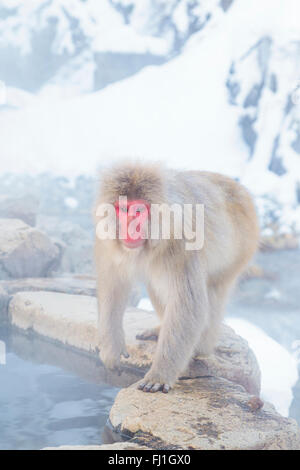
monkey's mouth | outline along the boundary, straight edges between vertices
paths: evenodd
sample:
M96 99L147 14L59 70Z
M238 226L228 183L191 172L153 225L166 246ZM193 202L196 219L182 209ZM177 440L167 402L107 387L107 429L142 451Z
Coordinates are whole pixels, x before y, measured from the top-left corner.
M132 249L138 248L144 245L146 241L146 239L139 239L137 240L122 240L122 244L127 248Z

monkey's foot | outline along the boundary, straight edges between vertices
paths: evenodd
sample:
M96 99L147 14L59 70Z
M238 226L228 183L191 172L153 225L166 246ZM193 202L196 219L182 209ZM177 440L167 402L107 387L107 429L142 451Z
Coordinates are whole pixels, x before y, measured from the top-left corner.
M150 340L157 341L159 334L160 328L158 325L157 327L145 330L143 333L136 335L136 338L140 340Z
M164 393L168 393L170 389L173 382L168 380L167 374L162 374L150 369L144 377L143 379L138 382L137 387L141 391L154 393L160 391Z
M160 391L161 391L164 393L168 393L171 387L167 384L162 384L158 382L156 383L148 382L144 379L138 383L138 389L143 391L144 392L149 392L154 393Z

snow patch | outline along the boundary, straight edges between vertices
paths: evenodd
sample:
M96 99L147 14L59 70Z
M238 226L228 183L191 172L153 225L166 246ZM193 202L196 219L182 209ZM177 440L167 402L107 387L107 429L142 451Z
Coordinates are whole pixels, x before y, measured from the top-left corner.
M249 346L254 352L258 361L262 376L261 395L263 399L273 404L278 412L286 418L289 414L289 410L293 397L292 389L298 379L298 367L296 357L265 333L262 329L243 319L235 318L228 318L224 321L238 334L248 341Z

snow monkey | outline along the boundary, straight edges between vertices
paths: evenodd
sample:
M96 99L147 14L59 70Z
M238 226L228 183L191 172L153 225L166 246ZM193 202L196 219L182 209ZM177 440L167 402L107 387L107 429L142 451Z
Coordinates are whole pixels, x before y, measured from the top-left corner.
M251 198L246 189L234 180L220 174L203 171L184 171L166 170L157 164L129 163L120 164L103 172L96 209L96 226L106 218L106 224L116 228L116 236L104 238L97 234L95 245L99 317L99 342L100 358L107 368L120 368L120 356L128 357L122 324L122 320L131 286L135 279L143 279L148 289L149 296L160 320L160 328L143 332L139 339L157 338L157 345L151 368L137 386L145 392L168 392L194 355L207 355L212 353L217 341L226 299L237 277L245 268L258 246L259 230L256 212ZM173 217L169 237L163 237L161 228L164 211L160 218L158 236L152 237L149 228L152 222L152 208L162 206L182 208L186 205L203 207L204 217L200 218L200 225L195 219L195 210L189 223L199 231L202 226L204 241L200 248L189 249L185 234L180 238L175 232L184 217ZM113 209L104 213L98 208L104 205ZM137 220L134 233L128 227Z

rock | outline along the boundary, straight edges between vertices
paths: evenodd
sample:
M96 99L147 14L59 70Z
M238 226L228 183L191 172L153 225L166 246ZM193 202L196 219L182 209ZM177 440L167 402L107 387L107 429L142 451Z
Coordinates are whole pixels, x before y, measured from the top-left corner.
M0 218L6 218L19 219L23 221L27 224L31 226L35 226L39 203L37 198L31 195L25 195L21 197L12 196L0 195Z
M83 295L79 296L59 293L45 292L21 292L14 295L9 305L9 313L11 321L14 325L26 330L31 329L40 334L68 345L94 353L97 351L97 303L95 298ZM230 327L223 325L222 332L215 354L209 357L199 357L192 361L190 367L184 372L183 377L215 376L222 377L240 384L250 393L259 395L260 387L260 371L255 357L245 340L236 335ZM124 371L128 369L140 370L141 376L150 366L156 345L155 341L142 341L136 339L136 335L141 333L146 329L154 327L158 321L155 313L133 308L128 308L124 317L124 326L127 347L130 357L122 360Z
M10 280L0 281L0 296L2 287L9 295L24 291L47 291L64 293L78 295L96 296L96 277L83 274L65 273L60 277L25 278ZM141 296L141 288L138 286L133 289L129 299L129 305L136 306Z
M57 267L60 261L60 251L56 245L50 240L48 236L36 229L31 227L21 220L15 219L0 219L0 279L6 279L26 277L41 277L49 275L50 272Z
M254 409L248 405L252 398L241 386L220 378L212 377L204 377L199 379L186 380L177 385L167 394L158 393L154 394L141 392L134 385L119 392L110 413L110 422L114 430L131 437L136 443L154 448L217 450L279 450L300 449L300 431L295 420L281 417L270 404L265 403L262 408Z
M282 234L276 234L268 236L264 235L261 240L261 244L260 247L261 251L285 250L293 250L299 248L299 235L291 233L284 233Z
M257 264L250 264L242 274L240 278L243 281L251 279L260 279L267 278L267 280L270 276L270 273L267 273L262 267Z
M0 285L0 319L2 315L2 317L7 317L8 307L10 297L7 291Z
M185 374L188 377L200 377L210 375L217 377L222 377L241 385L251 394L260 395L261 375L257 360L252 350L250 349L246 340L236 334L233 329L226 325L223 325L219 341L214 354L208 357L198 357L192 361Z
M93 276L77 275L70 273L68 275L61 277L25 278L13 280L0 281L0 289L3 288L7 293L11 295L21 291L49 291L80 295L96 296L96 281Z
M97 339L97 301L95 297L83 295L74 295L59 293L40 291L42 292L20 292L14 295L9 306L9 313L11 321L14 325L26 330L31 329L40 334L68 345L91 352L96 352L98 344ZM124 321L124 326L128 341L133 341L135 331L142 331L140 323L150 328L153 323L153 314L151 315L147 312L132 308L127 310Z
M95 351L97 344L96 311L97 311L96 298L89 296L79 296L67 294L48 292L21 292L14 295L9 305L9 316L12 323L20 328L27 330L31 329L37 333L60 342L64 344L88 351Z
M260 394L260 370L255 355L249 347L247 341L235 334L233 330L227 325L222 325L220 339L213 355L206 357L198 357L193 359L182 376L191 378L210 375L225 378L244 386L249 393ZM127 330L125 322L125 330L127 334L127 347L130 357L122 361L129 366L134 366L142 369L144 373L151 365L156 346L156 342L152 341L139 341L134 336L151 327L144 325L137 316L135 322ZM157 321L152 312L151 317L153 321L152 327L156 325Z
M182 376L190 378L213 375L212 376L222 377L237 383L243 385L248 392L259 395L260 391L260 370L255 355L249 347L247 341L235 334L232 328L223 324L219 341L213 355L207 357L199 356L193 359ZM154 312L148 312L149 317L146 325L138 315L133 315L131 319L124 322L124 327L126 335L127 350L130 356L128 359L122 359L122 363L141 369L144 373L151 365L156 346L156 341L142 341L136 339L136 335L141 333L148 328L152 328L157 325L158 321Z
M93 445L75 445L54 447L50 447L42 449L43 450L98 450L130 450L134 451L139 450L148 450L151 448L144 446L142 446L138 444L129 442L120 442L111 444Z
M63 254L59 272L82 273L91 273L94 271L93 264L93 234L88 232L73 222L63 220L57 217L51 216L38 216L37 227L59 242L60 242L63 248Z

